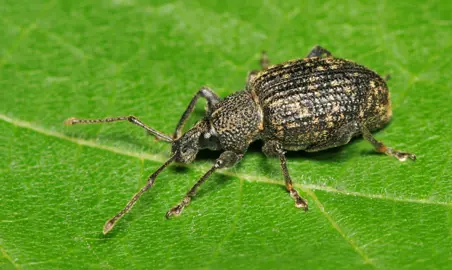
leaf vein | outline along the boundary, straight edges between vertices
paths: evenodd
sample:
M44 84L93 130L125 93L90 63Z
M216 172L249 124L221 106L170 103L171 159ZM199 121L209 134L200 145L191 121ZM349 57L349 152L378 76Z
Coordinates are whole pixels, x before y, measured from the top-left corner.
M128 151L124 149L99 144L94 141L71 137L58 132L43 128L26 121L11 118L3 114L0 114L0 119L16 126L34 131L45 135L72 142L81 145L99 149L123 155L156 162L165 162L166 158L161 155ZM298 188L313 190L318 190L326 192L339 194L347 196L355 196L370 199L389 200L389 201L405 203L414 203L436 205L451 207L452 203L449 202L435 201L424 199L394 197L386 196L378 194L364 193L354 191L340 190L333 187L313 184L295 184ZM217 173L246 180L252 182L283 185L283 181L276 180L263 176L255 176L247 174L233 172L229 170L221 171ZM180 164L178 165L193 169L205 171L208 167L200 165L194 165Z
M236 211L233 222L232 222L230 230L228 234L226 234L224 238L217 244L215 249L212 255L209 263L209 267L218 256L221 248L227 240L231 238L235 231L238 223L241 211L243 194L243 180L240 180L239 192L237 205L235 211Z
M17 269L21 269L21 266L19 264L15 263L15 262L11 257L6 251L3 247L0 247L1 253L2 251L3 257L4 257Z
M303 190L313 199L316 205L317 205L321 212L331 224L336 231L341 235L354 250L357 253L362 257L365 263L374 266L375 269L377 267L376 266L373 261L373 260L369 258L363 250L349 237L344 232L330 214L328 214L327 210L326 212L323 205L317 197L314 192L313 193L310 189L304 188Z

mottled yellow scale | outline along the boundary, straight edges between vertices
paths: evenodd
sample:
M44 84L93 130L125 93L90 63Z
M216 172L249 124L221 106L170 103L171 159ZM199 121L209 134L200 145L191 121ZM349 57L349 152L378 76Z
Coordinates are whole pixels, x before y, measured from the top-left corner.
M333 57L321 58L314 57L291 61L281 64L272 66L265 70L258 73L252 82L250 90L257 96L262 110L264 122L264 134L272 134L273 138L265 138L281 140L285 148L295 150L315 148L316 145L327 145L329 140L333 140L336 133L339 128L353 122L364 122L371 130L383 126L390 118L390 108L389 93L385 82L378 74L366 68L351 61ZM358 130L355 135L359 134Z

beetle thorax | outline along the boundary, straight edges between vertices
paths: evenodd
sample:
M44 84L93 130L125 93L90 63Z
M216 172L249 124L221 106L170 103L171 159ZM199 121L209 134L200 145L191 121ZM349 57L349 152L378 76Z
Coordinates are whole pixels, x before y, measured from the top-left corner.
M262 129L263 117L259 106L255 99L254 100L251 92L245 91L240 91L229 96L214 106L211 114L208 118L213 132L218 139L222 149L241 152L241 151L245 151L248 146L253 140L257 139Z

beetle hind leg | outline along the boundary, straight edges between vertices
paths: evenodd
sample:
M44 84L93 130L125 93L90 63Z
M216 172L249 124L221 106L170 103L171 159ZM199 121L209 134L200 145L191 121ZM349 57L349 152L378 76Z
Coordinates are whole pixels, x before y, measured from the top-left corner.
M261 70L265 70L266 69L270 66L270 61L266 52L264 51L261 52L261 57L259 62L261 67ZM250 70L252 71L248 72L246 85L248 86L254 79L259 72L260 70Z
M270 65L270 61L266 52L267 51L263 51L261 52L260 65L262 69L267 69Z
M383 143L379 141L376 140L368 129L363 125L361 128L362 132L364 138L368 141L374 146L376 151L379 152L384 153L389 156L392 156L403 162L409 159L414 160L412 161L416 160L416 155L414 154L398 150L388 147Z
M307 56L306 58L317 57L322 57L320 58L327 57L332 57L332 55L329 51L322 47L318 45L316 47L315 45Z

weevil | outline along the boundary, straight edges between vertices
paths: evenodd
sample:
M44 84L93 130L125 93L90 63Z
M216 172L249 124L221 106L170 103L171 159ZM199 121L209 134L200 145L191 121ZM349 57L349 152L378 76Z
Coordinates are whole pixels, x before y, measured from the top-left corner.
M122 216L130 210L144 192L153 186L157 176L173 161L187 164L194 161L200 149L223 150L212 167L197 181L180 202L166 213L166 218L179 215L195 195L198 189L216 170L234 166L243 158L251 142L261 139L264 143L262 150L267 157L278 157L287 190L295 202L296 207L308 210L308 202L302 198L294 187L287 165L285 154L287 150L314 152L347 144L353 137L361 135L374 146L375 150L404 161L409 158L415 161L416 155L388 147L374 138L370 132L381 128L388 123L392 115L390 97L387 85L384 79L373 71L352 61L334 57L329 51L316 45L305 58L293 60L270 66L268 58L264 52L260 61L262 70L249 72L245 88L222 99L207 87L203 87L195 94L178 123L172 137L150 127L134 116L127 116L97 119L86 119L70 118L65 121L65 125L104 123L108 122L127 121L144 129L156 138L172 144L171 157L149 177L145 186L138 191L121 211L105 223L102 233L107 234ZM201 97L207 99L206 116L183 134L183 127Z

